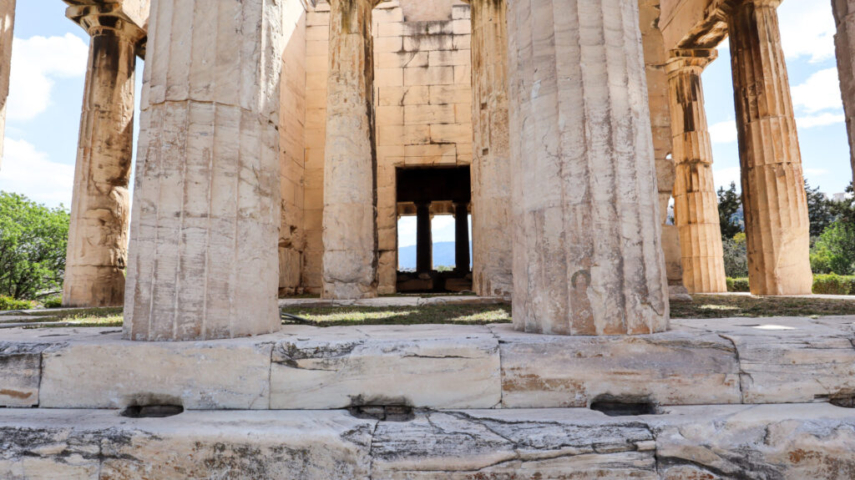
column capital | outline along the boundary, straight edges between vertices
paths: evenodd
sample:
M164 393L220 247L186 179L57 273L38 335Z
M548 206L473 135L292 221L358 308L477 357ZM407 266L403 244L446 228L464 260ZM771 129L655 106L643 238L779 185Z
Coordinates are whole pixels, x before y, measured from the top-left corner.
M669 76L676 75L687 69L694 68L703 70L718 57L717 49L672 49L669 54L669 59L666 66L666 70Z
M124 12L121 4L115 3L103 3L97 0L88 0L82 1L78 0L75 5L70 5L66 11L66 17L78 24L91 36L97 35L107 31L126 37L135 43L139 43L146 38L147 32L127 16Z

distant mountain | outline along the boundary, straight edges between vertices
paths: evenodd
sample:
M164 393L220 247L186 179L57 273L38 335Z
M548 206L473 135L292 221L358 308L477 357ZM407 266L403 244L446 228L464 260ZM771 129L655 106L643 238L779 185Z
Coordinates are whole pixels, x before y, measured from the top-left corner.
M440 242L433 244L433 260L434 268L441 266L445 266L454 267L456 263L455 256L455 242ZM416 267L416 245L399 248L399 268L403 270L414 270ZM470 260L471 258L472 245L470 242Z

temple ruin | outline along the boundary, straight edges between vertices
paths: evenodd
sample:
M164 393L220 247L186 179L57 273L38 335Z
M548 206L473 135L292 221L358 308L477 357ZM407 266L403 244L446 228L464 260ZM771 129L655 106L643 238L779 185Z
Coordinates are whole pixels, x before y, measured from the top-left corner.
M711 148L701 77L723 41L730 42L751 292L772 297L811 294L809 219L795 117L777 19L778 0L222 0L66 0L68 17L90 34L90 55L81 116L63 303L68 307L124 306L124 332L78 333L58 341L20 330L0 344L0 414L1 478L46 478L73 470L82 478L186 478L591 479L855 478L855 417L840 408L855 398L855 341L852 319L779 319L770 327L739 322L670 321L670 302L692 294L727 292ZM514 327L444 326L355 330L281 326L279 298L310 294L336 305L418 304L418 299L384 298L397 293L473 290L477 302L512 301ZM851 143L855 147L854 0L832 0L838 27L837 54ZM455 269L436 272L431 253L431 216L455 215ZM0 0L0 117L5 117L15 0ZM167 406L188 410L172 426L118 419L112 410ZM417 218L417 268L409 273L399 268L398 223L406 216ZM134 76L143 75L141 111L134 115ZM133 144L133 123L142 125L137 146ZM674 222L665 218L673 200Z

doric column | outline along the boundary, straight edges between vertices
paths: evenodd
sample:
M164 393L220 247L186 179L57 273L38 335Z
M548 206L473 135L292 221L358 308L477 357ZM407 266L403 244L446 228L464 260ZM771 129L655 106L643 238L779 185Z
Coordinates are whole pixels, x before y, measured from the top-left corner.
M734 0L727 18L732 64L741 167L743 199L751 292L756 295L790 295L811 293L812 277L809 261L809 220L798 138L776 10L781 0Z
M3 147L5 134L6 104L9 91L9 85L14 27L16 0L0 0L0 166L2 166Z
M472 172L473 288L480 296L510 296L512 291L512 252L513 244L510 214L511 185L508 104L508 81L507 20L505 0L470 0L472 31L471 44L472 66L472 118L474 135Z
M724 267L718 204L712 169L712 149L705 111L701 75L705 67L717 57L716 50L673 50L668 65L673 156L676 166L676 177L673 194L675 202L675 225L679 228L682 256L683 282L690 293L718 293L727 291Z
M129 182L133 151L133 138L136 50L138 43L146 33L130 21L115 14L111 5L69 6L67 15L83 27L91 35L89 56L81 118L72 202L66 266L63 288L63 306L78 307L121 306L124 296L130 207Z
M278 280L278 236L280 221L279 164L279 84L284 44L282 26L286 2L273 0L196 2L181 0L155 0L152 5L144 82L140 142L136 173L125 309L125 337L135 340L189 340L227 338L274 332L280 328L277 300Z
M433 269L433 259L432 230L430 208L431 202L416 202L417 220L417 244L416 249L417 259L417 273L430 273Z
M373 0L330 0L329 70L326 114L327 118L324 175L323 243L323 298L352 299L375 297L377 293L376 171L376 156L373 103L373 65L371 24Z
M455 214L455 262L456 266L455 270L460 273L468 273L470 268L470 253L469 224L468 220L469 214L469 204L466 202L454 202Z
M855 14L855 0L831 0L832 6L837 28L835 39L838 69L844 110L846 114L846 122L850 147L850 159L853 171L853 177L855 177Z
M669 313L649 110L636 0L516 0L508 4L511 140L514 222L513 317L517 329L538 333L577 335L647 334L667 330Z

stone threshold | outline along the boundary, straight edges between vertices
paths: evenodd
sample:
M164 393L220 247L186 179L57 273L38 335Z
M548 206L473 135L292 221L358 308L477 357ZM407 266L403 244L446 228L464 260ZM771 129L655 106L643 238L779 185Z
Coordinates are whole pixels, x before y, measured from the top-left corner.
M826 404L755 405L665 407L660 415L610 417L587 409L548 409L417 411L410 420L398 422L356 418L346 411L190 411L167 418L124 418L114 411L94 410L0 409L0 478L31 479L80 478L195 478L335 480L569 479L706 480L733 479L805 479L850 480L855 472L855 411Z
M316 308L321 307L355 306L362 307L413 307L435 305L486 305L510 303L508 299L500 297L460 296L449 295L420 297L412 294L412 296L387 296L374 298L354 300L333 300L317 298L287 298L279 300L279 308L296 307L312 307Z
M603 400L657 405L764 404L846 401L855 397L855 317L825 317L817 319L797 318L674 320L668 333L630 337L568 337L518 333L509 325L470 326L448 325L367 326L321 328L291 324L276 334L240 339L199 342L157 343L124 341L116 328L12 329L0 331L0 406L17 407L112 409L151 404L179 405L188 410L315 410L394 405L436 409L498 409L586 407Z

